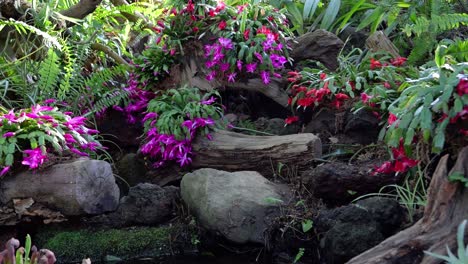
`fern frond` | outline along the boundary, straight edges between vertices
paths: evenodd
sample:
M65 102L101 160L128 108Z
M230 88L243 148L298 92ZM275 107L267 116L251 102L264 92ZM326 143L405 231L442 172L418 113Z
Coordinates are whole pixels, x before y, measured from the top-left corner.
M53 49L49 49L47 55L47 56L43 62L39 64L39 79L38 86L42 94L43 95L50 98L53 98L55 94L55 90L57 85L57 81L60 73L59 58L57 54Z
M69 91L71 86L70 81L73 76L74 71L75 59L74 55L70 52L70 47L64 41L62 52L62 59L63 75L60 82L59 87L59 89L57 93L57 98L61 99L62 101L66 96L66 95Z
M428 59L426 57L430 54L435 46L436 42L434 37L430 34L426 34L421 36L414 39L414 44L409 56L408 57L408 62L414 64L412 63L416 64L424 59Z
M445 52L445 55L450 56L456 61L459 62L468 62L468 40L458 40L449 45Z
M408 24L404 31L409 35L413 34L417 36L420 36L428 32L436 34L444 32L450 30L459 28L462 25L468 25L468 14L458 13L453 14L449 14L437 15L433 16L429 19L425 17L421 17L417 18L414 24Z
M100 99L94 103L93 109L90 111L93 113L98 113L104 110L113 106L119 105L122 101L126 104L131 93L131 92L126 90L120 89L116 89L106 94Z
M0 31L4 26L9 26L14 27L16 31L20 34L26 34L30 32L42 37L44 39L44 43L48 46L53 46L60 50L62 46L58 40L59 39L55 37L44 31L40 30L40 29L33 26L27 24L21 21L18 21L10 18L9 20L0 20Z

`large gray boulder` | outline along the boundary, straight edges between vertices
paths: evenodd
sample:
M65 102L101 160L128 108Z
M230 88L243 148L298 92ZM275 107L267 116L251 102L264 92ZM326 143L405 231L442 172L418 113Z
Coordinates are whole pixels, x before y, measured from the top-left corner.
M104 161L99 160L79 159L68 163L57 164L41 171L26 171L0 180L0 204L6 204L10 202L15 198L29 198L50 208L55 209L67 216L90 214L100 214L106 212L115 210L119 203L120 192L115 180L110 164Z
M210 231L222 236L228 240L237 243L245 243L249 242L264 243L264 237L269 226L280 213L279 207L282 202L286 203L290 194L289 190L285 186L272 183L255 171L241 171L232 173L213 169L204 168L185 175L181 183L181 194L184 201L203 227Z

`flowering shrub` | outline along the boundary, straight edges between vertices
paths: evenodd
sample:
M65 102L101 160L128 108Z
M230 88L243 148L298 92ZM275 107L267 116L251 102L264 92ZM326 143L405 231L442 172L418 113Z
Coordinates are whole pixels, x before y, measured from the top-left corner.
M468 76L462 73L468 69L468 63L462 63L453 65L445 65L442 67L431 67L421 72L417 79L409 80L400 87L401 93L389 108L389 117L387 121L388 125L381 134L381 138L384 138L390 146L398 146L400 138L404 138L404 145L410 145L413 141L414 137L421 133L423 141L428 142L432 138L432 151L436 153L440 152L443 148L445 143L445 130L449 124L462 124L468 117ZM460 133L466 135L468 129L466 126L459 129Z
M140 152L151 158L154 167L158 167L163 165L169 161L177 161L181 167L191 163L192 148L191 144L196 135L200 132L210 138L209 129L215 127L216 121L222 116L222 109L216 102L218 95L215 93L209 93L202 97L197 88L180 88L166 91L162 95L155 98L148 103L147 112L143 119L145 131L145 137L144 142L140 148Z
M175 60L171 53L171 51L165 50L158 45L152 45L143 51L141 55L135 58L133 62L135 75L134 77L138 77L138 81L141 83L156 83L161 80L168 75L171 66Z
M42 165L47 159L47 154L53 152L60 154L65 150L69 150L74 153L81 156L88 156L88 152L93 152L101 146L93 137L98 131L85 127L86 118L82 117L71 117L71 113L63 113L50 106L44 106L36 105L29 108L16 111L12 110L0 109L0 145L1 149L0 154L0 166L2 166L1 176L7 173L14 164L16 158L19 158L20 153L24 153L21 163L31 169L35 169Z
M184 54L183 45L198 35L208 35L208 43L204 47L206 61L205 66L210 71L206 78L211 81L216 78L234 82L244 74L259 74L265 84L269 84L271 76L281 77L277 71L283 68L287 61L287 50L286 37L292 36L286 20L286 16L269 5L255 5L245 4L234 7L228 6L223 2L209 1L203 4L189 2L179 10L175 8L166 11L169 17L160 21L154 30L160 34L156 42L161 44L163 50L172 55L178 52ZM216 37L212 38L213 33Z

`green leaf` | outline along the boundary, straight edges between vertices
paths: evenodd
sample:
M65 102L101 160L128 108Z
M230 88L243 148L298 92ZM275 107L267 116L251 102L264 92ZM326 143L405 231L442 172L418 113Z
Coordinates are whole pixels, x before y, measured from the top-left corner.
M305 233L312 229L313 225L313 221L308 219L303 221L302 222L302 229L304 233Z
M7 150L9 154L14 154L15 152L16 145L15 143L11 143L10 145L9 143L8 149L9 150Z
M8 154L5 159L5 166L12 166L14 161L14 157L13 154Z
M320 26L321 29L330 30L331 25L332 25L335 20L340 8L341 4L341 0L331 0L325 12L325 14L322 20L322 22Z
M30 141L31 149L34 149L38 147L38 144L36 138L30 138Z
M384 10L383 7L379 6L378 7L365 17L358 26L356 30L357 31L359 31L366 27L375 21L376 21L384 14Z
M303 34L303 20L302 15L299 10L296 4L292 1L287 1L285 4L288 11L291 15L292 16L291 18L294 25L296 27L299 34Z
M303 15L303 20L306 21L313 16L320 1L321 0L306 0L304 4ZM362 0L360 1L364 1L366 0Z

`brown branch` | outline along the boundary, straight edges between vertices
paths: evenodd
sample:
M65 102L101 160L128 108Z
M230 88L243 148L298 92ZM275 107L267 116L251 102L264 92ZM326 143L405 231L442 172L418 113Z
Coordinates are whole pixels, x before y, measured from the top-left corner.
M120 56L109 48L99 43L93 43L92 45L91 43L91 48L94 50L103 52L110 57L117 63L119 64L123 64L129 67L134 67L131 65Z
M80 0L79 2L68 9L60 12L63 15L71 18L82 19L96 10L97 6L103 1L101 0Z

